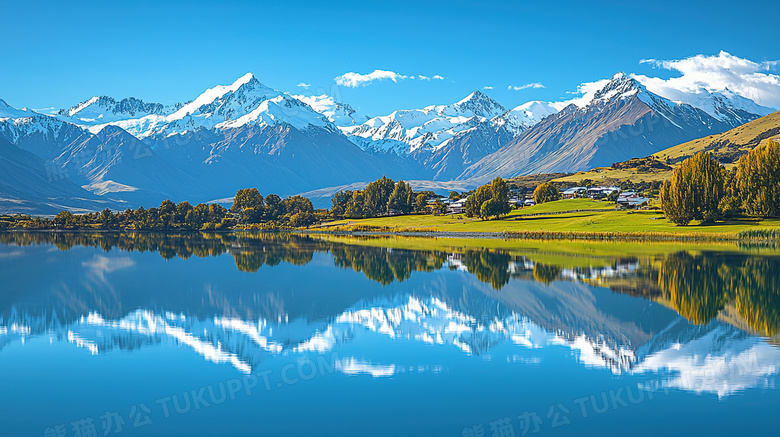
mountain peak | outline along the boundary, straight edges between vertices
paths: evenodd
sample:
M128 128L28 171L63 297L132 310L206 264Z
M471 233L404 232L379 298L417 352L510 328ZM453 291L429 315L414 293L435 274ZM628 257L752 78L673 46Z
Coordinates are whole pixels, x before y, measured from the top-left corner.
M636 95L642 92L647 92L646 88L635 79L619 71L599 89L594 93L588 104L603 102L615 99L621 99Z
M109 96L101 95L103 96L94 96L67 109L60 109L57 113L58 116L67 117L77 117L81 122L94 123L102 123L124 119L128 117L144 116L151 114L162 115L170 111L174 108L178 107L178 104L171 107L167 107L159 103L148 103L134 97L130 97L119 100Z
M456 103L459 104L464 103L470 101L480 100L485 99L485 98L490 99L487 95L478 90L476 90L458 102Z
M468 95L463 99L452 105L450 108L460 113L471 113L471 114L490 119L505 112L505 109L497 102L485 94L478 90Z
M245 85L249 85L254 86L260 84L259 80L255 77L253 73L249 72L244 75L236 80L233 84L228 87L231 91L235 91Z

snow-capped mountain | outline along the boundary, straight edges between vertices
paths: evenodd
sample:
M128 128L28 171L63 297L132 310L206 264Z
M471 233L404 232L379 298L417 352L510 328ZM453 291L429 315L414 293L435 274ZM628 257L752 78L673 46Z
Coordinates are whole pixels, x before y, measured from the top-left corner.
M680 143L727 130L746 121L758 118L760 114L750 114L733 110L739 117L715 118L703 110L682 102L675 102L653 93L636 80L622 73L618 73L596 90L572 102L558 113L548 116L495 152L469 167L460 175L459 179L487 180L497 175L506 177L526 174L581 171L651 154ZM720 114L726 114L722 108Z
M212 87L190 101L166 106L133 98L94 97L50 115L14 108L0 99L0 137L49 163L67 164L73 181L113 200L135 202L126 206L139 207L176 193L179 200L202 201L229 197L239 188L256 185L264 192L285 195L367 182L384 175L397 179L438 182L457 180L472 186L497 175L505 177L542 172L585 170L649 154L684 141L724 131L772 111L727 90L712 94L704 90L670 97L657 95L624 73L600 82L602 86L571 102L529 102L508 110L478 90L453 104L398 111L371 119L329 96L291 95L267 86L250 73L229 84ZM201 184L185 183L183 192L177 175L161 175L157 185L139 169L150 166L151 160L131 171L128 159L114 161L108 174L80 164L96 161L88 155L120 150L122 145L144 145L160 163L151 167L175 169ZM93 137L108 126L121 129L138 142L114 130L94 141ZM119 143L98 145L101 140ZM209 196L199 187L209 187Z
M467 168L486 156L498 150L526 130L530 128L546 117L557 112L552 103L533 101L517 107L491 119L483 120L471 129L458 134L441 147L432 152L430 156L425 158L424 166L432 171L431 179L444 181L453 180Z
M506 110L491 98L479 91L475 91L460 101L449 105L433 105L421 109L399 110L385 116L375 117L358 126L341 128L342 132L354 138L353 141L362 148L374 152L393 152L399 154L409 154L431 152L443 147L454 137L474 129L478 124L503 114Z
M110 104L113 99L106 99L106 105L112 108L108 111L99 106L100 100L94 98L67 111L60 111L59 116L68 118L89 127L90 132L96 133L109 124L120 127L141 139L148 137L165 137L201 129L212 130L231 129L247 125L270 126L281 124L288 124L298 129L305 129L311 126L335 130L326 117L315 111L308 105L288 95L260 83L253 74L248 73L229 85L219 85L207 90L188 103L166 107L149 103L130 110L118 109L116 113ZM97 104L101 111L86 112L83 118L79 114ZM107 111L115 115L115 119L102 123Z
M544 118L557 112L552 103L539 101L530 101L514 108L491 120L492 124L498 128L503 126L514 135L518 135L536 124Z
M47 115L41 114L26 108L20 110L10 106L4 101L0 99L0 137L21 148L36 155L45 161L51 161L61 153L64 146L70 142L89 137L89 132L73 124Z
M326 95L293 95L293 97L307 104L318 113L325 115L330 122L339 127L346 127L358 125L367 121L369 117L359 113L346 103L337 102L332 96Z
M147 103L139 99L131 97L118 100L107 96L95 96L69 108L60 110L55 114L60 119L84 126L103 126L109 123L140 118L151 115L163 116L172 113L183 106L181 103L169 106L158 103Z
M15 108L7 104L4 100L0 99L0 122L4 122L10 119L16 119L30 117L40 114L26 108L24 108L21 110Z
M727 89L721 92L715 92L711 93L701 88L698 92L694 93L678 94L677 99L671 99L678 103L686 103L704 111L714 118L734 126L746 123L755 119L757 114L759 116L764 116L774 112L774 110L757 104L751 100L738 95Z

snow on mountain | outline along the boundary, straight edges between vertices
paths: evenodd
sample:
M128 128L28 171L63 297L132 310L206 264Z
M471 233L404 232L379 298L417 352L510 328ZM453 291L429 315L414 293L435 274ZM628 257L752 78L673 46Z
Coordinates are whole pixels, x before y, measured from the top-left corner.
M775 111L771 108L764 107L727 89L721 92L708 92L706 89L702 88L694 92L685 93L680 92L670 96L666 95L662 96L678 103L685 103L704 111L714 118L726 122L735 126L751 121L759 116L765 116Z
M651 92L637 80L618 72L613 78L581 86L582 97L571 100L557 113L545 118L516 137L506 145L465 169L457 179L482 181L491 179L496 176L509 177L534 173L575 172L608 165L639 156L646 156L683 142L724 131L759 116L745 113L743 119L720 120L689 104L674 102ZM560 104L553 104L554 109Z
M41 114L26 108L19 110L9 105L4 101L0 99L0 137L4 138L11 143L25 150L33 153L45 161L55 158L60 152L61 146L69 142L88 135L90 135L80 127L48 115Z
M76 123L88 126L91 133L97 133L108 124L118 126L139 138L154 136L168 136L203 129L230 129L246 125L271 126L284 123L301 130L313 126L335 130L325 116L316 112L308 105L288 95L260 83L250 72L229 85L219 85L207 90L190 102L169 107L159 106L152 104L138 104L130 110L108 106L118 110L112 120L104 113L90 112L89 108L100 104L100 99L93 98L67 111L62 111L61 116L76 117ZM126 117L131 112L135 112L136 117ZM101 124L106 118L110 121ZM78 116L84 112L83 118Z
M399 110L385 116L375 117L358 126L339 128L347 135L370 140L376 144L360 140L355 141L361 148L388 151L399 151L399 142L408 145L405 154L434 151L442 147L455 136L472 130L480 123L501 115L507 111L502 106L480 91L476 91L458 102L448 105L429 106L422 109Z
M324 95L293 95L291 96L305 103L317 112L326 116L330 122L339 127L346 127L358 125L367 121L370 117L357 113L349 104L337 102L332 96Z
M31 110L24 108L20 110L13 107L7 104L4 100L0 99L0 122L9 120L10 119L15 119L36 116L41 115Z
M107 123L140 118L150 115L167 115L181 108L182 104L167 106L157 103L147 103L133 97L126 98L118 101L111 97L105 96L95 96L68 109L61 109L55 114L58 118L83 126L105 125Z
M530 101L510 110L499 116L492 119L491 121L496 128L503 126L514 135L518 135L523 131L531 127L544 118L557 112L557 110L552 103L539 101Z
M619 72L610 79L605 79L594 82L582 84L578 89L582 96L570 100L551 103L558 111L571 104L581 108L585 108L599 101L606 101L618 95L625 97L636 94L646 96L650 93L679 105L686 104L702 110L715 119L736 126L774 112L772 108L764 107L727 89L719 91L709 91L703 87L693 90L686 91L657 86L655 81L649 80L645 76L629 75ZM616 84L623 87L622 92L615 88Z

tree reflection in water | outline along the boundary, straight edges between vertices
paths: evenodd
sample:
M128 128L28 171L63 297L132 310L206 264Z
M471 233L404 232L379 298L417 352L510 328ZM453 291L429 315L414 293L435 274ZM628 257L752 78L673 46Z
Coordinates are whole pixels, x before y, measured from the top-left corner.
M237 268L245 272L257 272L264 266L274 266L284 263L304 265L312 261L315 252L330 253L337 267L354 270L383 285L407 280L413 272L431 272L456 262L479 280L500 291L512 278L531 279L543 284L562 279L581 279L582 268L530 261L526 257L509 254L505 251L484 249L465 249L452 253L439 250L409 250L370 246L357 239L353 244L288 233L131 233L0 232L0 243L12 245L52 244L64 252L75 246L95 247L108 252L114 248L124 251L157 252L163 259L218 256L227 253L233 257ZM741 318L756 332L769 336L777 334L780 323L780 257L763 256L734 252L704 252L692 254L685 250L665 256L658 266L650 261L632 276L638 285L628 286L623 282L612 287L608 278L597 283L619 292L629 290L633 295L643 288L660 288L662 296L683 316L697 324L704 324L717 317L726 306L733 304ZM621 271L619 258L614 261L613 273Z

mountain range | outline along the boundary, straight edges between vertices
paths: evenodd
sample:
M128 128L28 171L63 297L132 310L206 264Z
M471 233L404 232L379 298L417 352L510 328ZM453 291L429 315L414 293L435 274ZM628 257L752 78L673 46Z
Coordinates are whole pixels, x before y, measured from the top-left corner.
M593 93L568 102L529 102L509 110L479 90L452 104L433 105L420 109L398 110L384 116L369 117L328 96L291 95L262 84L253 74L246 74L231 84L212 87L188 102L166 105L129 98L98 96L49 114L11 107L0 99L0 138L19 150L0 147L2 161L27 163L0 177L2 212L27 212L47 214L58 208L88 210L103 206L118 209L156 204L163 200L202 202L230 198L239 188L258 187L262 193L293 194L321 189L331 192L345 186L357 186L385 175L394 179L417 180L416 187L473 187L496 176L508 177L538 173L579 171L647 155L690 140L726 131L773 111L731 92L709 93L704 90L670 99L654 94L632 78L619 72ZM39 187L42 174L51 187Z

